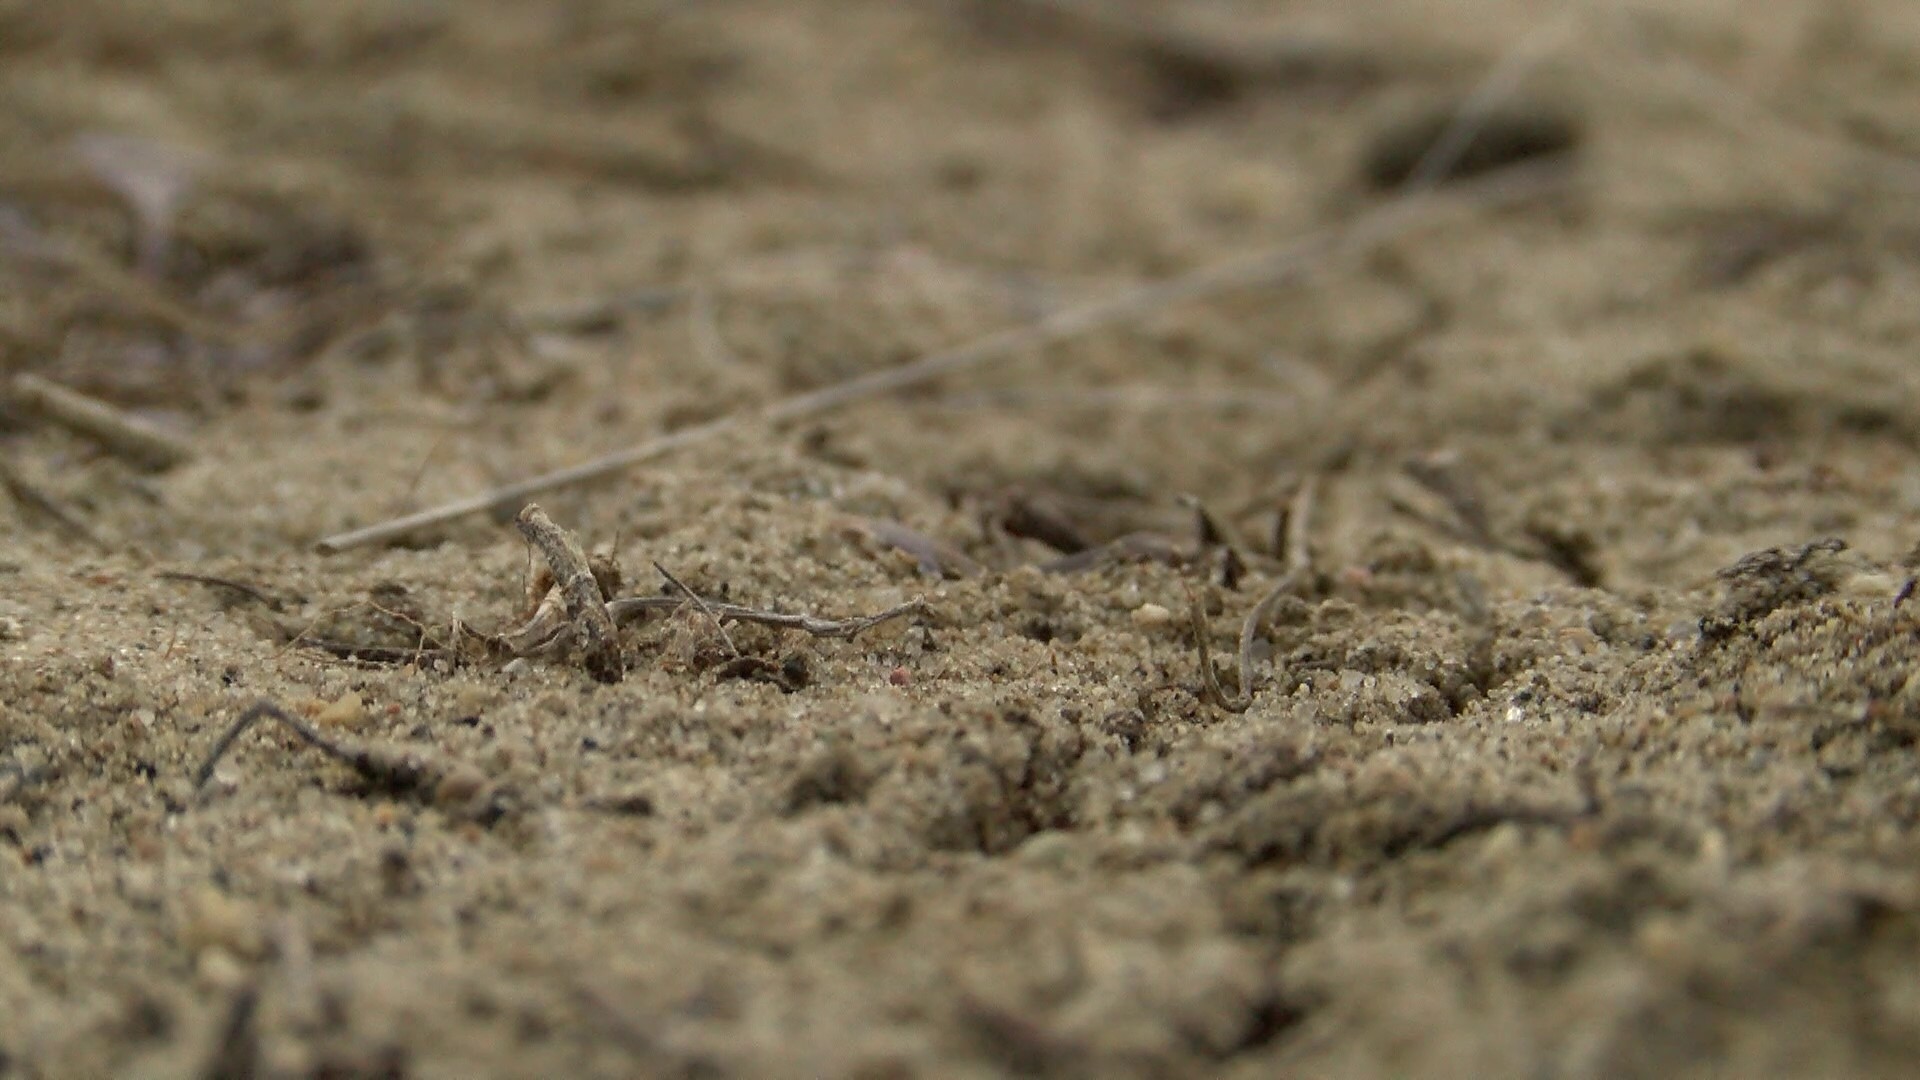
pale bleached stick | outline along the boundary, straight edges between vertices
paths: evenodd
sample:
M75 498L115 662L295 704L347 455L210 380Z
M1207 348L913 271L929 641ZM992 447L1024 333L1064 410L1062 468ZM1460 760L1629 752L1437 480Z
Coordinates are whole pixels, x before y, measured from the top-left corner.
M514 519L519 532L543 555L566 605L568 620L581 642L588 672L597 680L606 684L620 681L625 673L618 633L583 549L575 538L553 522L537 504L527 504Z
M856 401L885 395L929 382L953 372L1134 319L1190 299L1257 284L1272 284L1302 273L1333 253L1369 250L1409 232L1432 217L1433 189L1477 135L1483 110L1496 96L1511 92L1529 72L1555 50L1570 24L1565 19L1534 30L1483 80L1449 128L1419 162L1411 180L1396 199L1366 213L1341 228L1319 230L1287 244L1057 311L1029 324L1007 328L952 349L929 354L900 367L873 372L777 402L755 413L731 414L654 438L626 449L464 499L322 539L316 546L323 554L398 539L432 526L476 514L501 511L539 493L605 477L745 426L756 420L771 425L826 413ZM1453 201L1463 208L1488 209L1523 201L1559 186L1565 176L1561 162L1512 168L1456 187Z
M82 435L141 468L160 470L185 462L194 455L190 442L126 411L33 374L19 374L10 383L15 401L49 420Z
M605 456L422 511L323 538L316 547L324 554L395 540L453 520L512 507L537 494L609 476L758 422L773 425L823 414L855 402L897 392L1028 349L1046 346L1159 311L1179 302L1257 284L1270 284L1300 274L1334 253L1370 250L1436 219L1443 208L1484 210L1522 202L1560 188L1568 175L1560 162L1514 168L1451 187L1449 195L1415 192L1361 215L1347 226L1317 231L1286 245L1057 311L1029 324L1004 329L949 350L932 353L904 365L870 373L783 400L753 412L728 415L662 435Z

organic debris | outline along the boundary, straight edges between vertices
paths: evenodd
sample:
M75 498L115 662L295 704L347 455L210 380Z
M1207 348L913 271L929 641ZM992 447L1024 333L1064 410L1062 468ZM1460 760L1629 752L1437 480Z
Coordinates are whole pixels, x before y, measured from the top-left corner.
M274 720L304 743L351 767L366 783L378 790L420 799L484 824L491 824L509 811L510 795L473 766L446 758L427 750L380 743L361 743L332 739L275 703L262 701L246 709L222 735L194 774L195 789L204 789L220 763L237 740L261 720Z

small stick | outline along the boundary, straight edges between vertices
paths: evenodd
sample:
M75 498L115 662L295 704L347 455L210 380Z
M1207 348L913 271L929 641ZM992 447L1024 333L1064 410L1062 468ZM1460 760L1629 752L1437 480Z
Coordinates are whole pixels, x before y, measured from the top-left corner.
M242 735L261 719L270 718L280 722L304 742L350 764L352 758L345 750L322 735L317 730L271 703L262 701L248 708L221 736L195 774L195 790L205 788L219 762Z
M874 614L835 620L810 615L775 612L710 601L702 601L700 606L718 621L734 621L802 631L814 637L850 639L867 630L890 621L928 609L923 597L916 598ZM686 605L685 599L673 596L625 598L608 602L607 607L617 624L633 621L653 612L676 610Z
M773 426L830 412L855 402L905 390L1013 354L1066 341L1089 332L1133 320L1183 302L1237 288L1274 284L1302 274L1333 254L1367 252L1438 218L1437 209L1448 205L1485 210L1516 204L1564 186L1568 172L1559 162L1506 169L1453 187L1450 193L1410 192L1355 218L1344 226L1316 231L1287 244L1055 311L1034 322L1005 328L950 349L929 353L902 366L878 370L776 402L758 411L724 416L662 435L597 458L422 511L323 538L316 549L329 554L401 538L430 527L507 506L540 493L613 475L683 448L727 434L756 422Z
M45 516L61 528L96 548L106 548L106 544L95 531L82 520L63 507L58 501L12 467L4 458L0 458L0 489L4 489L12 499L22 506Z
M1189 494L1182 494L1176 497L1177 502L1194 514L1198 544L1202 548L1224 547L1236 553L1245 548L1237 532L1217 517L1199 497Z
M566 602L568 618L580 634L587 670L598 682L611 683L620 681L624 674L624 660L616 627L584 551L576 540L553 522L537 504L529 503L516 517L516 526L529 543L541 551Z
M1243 620L1239 637L1238 662L1239 693L1230 699L1224 692L1212 667L1207 637L1205 613L1197 598L1191 599L1190 606L1203 674L1209 695L1215 705L1232 712L1244 712L1251 705L1254 686L1254 670L1253 651L1260 631L1280 599L1291 593L1303 574L1291 568L1259 599Z
M1214 704L1230 712L1244 712L1251 706L1254 684L1254 646L1260 631L1281 599L1293 591L1297 584L1313 571L1308 529L1318 484L1311 476L1304 480L1290 501L1283 526L1286 570L1276 582L1256 603L1243 620L1239 637L1238 672L1239 691L1234 697L1227 697L1212 666L1204 610L1197 597L1190 594L1190 610L1207 694Z
M16 375L10 384L15 400L49 420L87 438L141 468L160 471L191 460L195 451L187 441L153 424L95 398L80 393L33 374Z
M571 639L564 612L564 603L556 601L555 593L551 591L538 604L532 616L520 627L502 636L500 640L514 657L540 655L557 650Z
M652 565L670 585L678 590L713 621L729 651L736 657L742 653L711 606L705 600L695 593L657 561L653 561Z
M1236 590L1246 571L1246 563L1242 553L1243 547L1237 533L1213 514L1209 508L1197 496L1181 495L1177 500L1195 514L1197 559L1214 552L1219 552L1220 578L1221 585L1230 590Z
M1188 589L1191 626L1195 640L1206 698L1211 703L1224 710L1237 713L1245 712L1251 705L1251 694L1245 683L1245 668L1241 674L1241 684L1238 694L1229 698L1220 683L1218 675L1213 666L1207 621L1204 607L1196 593Z
M1312 513L1317 495L1318 482L1316 477L1310 475L1301 481L1284 511L1280 525L1281 555L1290 571L1304 574L1311 571L1313 559L1310 535Z
M1406 474L1444 502L1474 543L1489 550L1509 550L1495 534L1490 515L1478 484L1457 455L1449 451L1409 459L1402 465Z
M160 571L156 576L161 579L191 583L230 590L239 595L274 610L280 610L281 602L268 594L260 587L242 581L215 576L182 571Z
M280 723L303 742L350 767L369 784L397 793L424 796L437 803L459 805L475 818L491 820L500 810L498 792L475 767L416 750L386 745L359 745L335 741L272 702L260 701L246 709L221 736L194 776L195 790L204 789L218 765L237 740L263 718Z

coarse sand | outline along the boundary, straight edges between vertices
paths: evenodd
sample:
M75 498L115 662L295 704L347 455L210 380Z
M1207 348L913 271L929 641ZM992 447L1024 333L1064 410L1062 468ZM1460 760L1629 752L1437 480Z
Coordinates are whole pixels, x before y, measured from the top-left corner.
M467 0L0 0L0 378L43 378L156 428L184 462L116 449L13 392L0 401L0 1077L1905 1077L1920 1069L1920 599L1910 603L1920 509L1920 7L1901 0L1661 3L1170 0ZM746 424L638 469L537 497L602 572L603 597L673 597L584 659L581 635L509 639L543 600L545 567L502 511L327 555L314 542L1358 220L1388 202L1444 110L1558 24L1568 31L1511 85L1465 169L1574 147L1546 195L1488 208L1450 179L1404 232L1327 252L1302 276L1217 289L791 425ZM848 639L725 619L733 607L854 618L920 598L926 607ZM265 700L341 753L270 720L246 730L195 786L222 731ZM354 767L354 755L423 768L413 780Z

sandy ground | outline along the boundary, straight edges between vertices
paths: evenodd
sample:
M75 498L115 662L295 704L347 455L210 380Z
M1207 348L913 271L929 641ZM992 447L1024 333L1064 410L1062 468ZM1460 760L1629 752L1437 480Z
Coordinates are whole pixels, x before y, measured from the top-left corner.
M1919 537L1920 9L1903 1L1648 4L855 0L665 2L0 0L0 373L51 378L176 435L191 459L155 471L10 397L0 425L0 1077L1904 1076L1920 1058L1919 606L1898 603ZM716 620L690 603L619 630L620 681L595 680L570 644L517 659L501 641L541 598L512 510L326 556L314 541L1360 220L1387 203L1365 163L1409 151L1404 125L1503 70L1514 144L1578 142L1543 196L1492 208L1452 181L1397 234L1327 253L1303 277L1216 289L797 425L748 425L611 480L540 495L551 517L625 572L612 596L673 596L653 562L713 603L851 617L924 596L925 609L848 641ZM257 701L274 702L360 766L420 765L396 786L264 722L194 783L221 732ZM1238 712L1240 626L1252 613L1250 705ZM1221 690L1207 690L1190 613L1198 604Z

